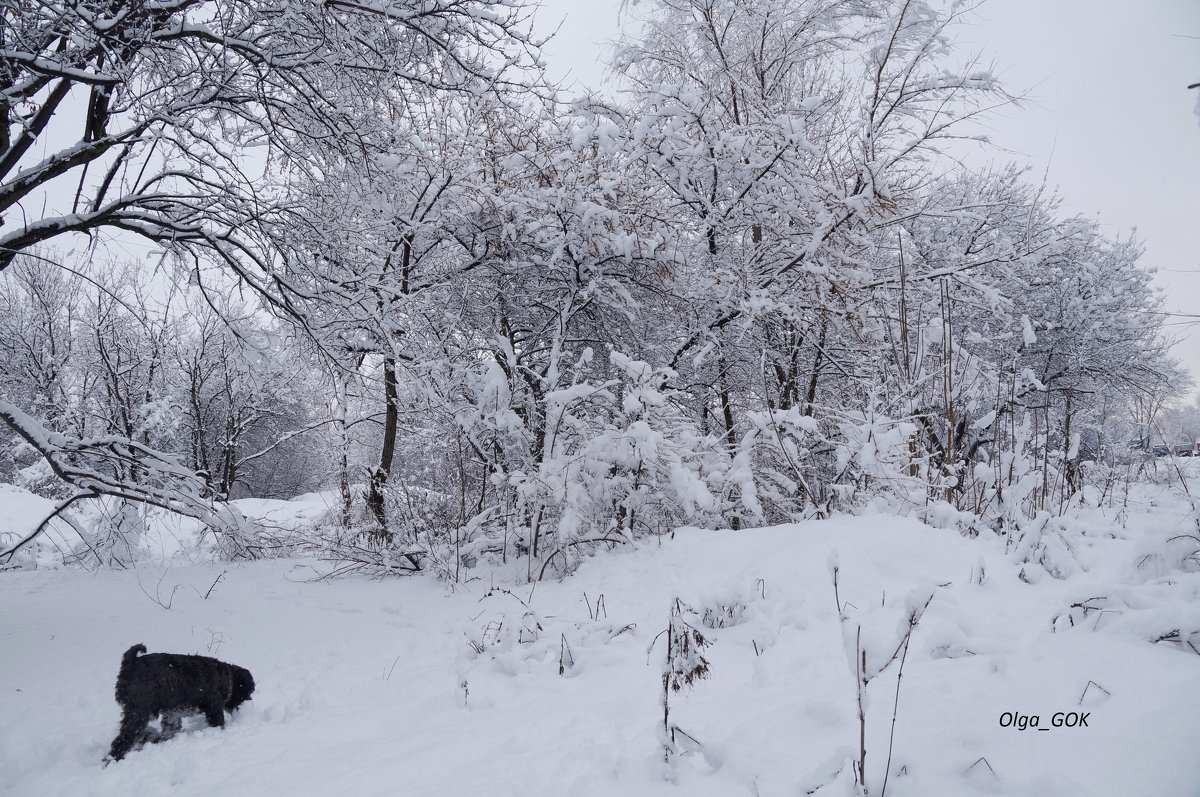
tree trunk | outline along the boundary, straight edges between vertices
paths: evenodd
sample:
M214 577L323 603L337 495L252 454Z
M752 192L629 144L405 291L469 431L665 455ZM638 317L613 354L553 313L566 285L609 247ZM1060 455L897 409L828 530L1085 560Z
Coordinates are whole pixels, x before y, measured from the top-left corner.
M378 541L390 541L392 534L388 528L384 497L384 491L393 465L398 424L398 381L395 357L386 357L383 362L383 368L385 399L385 418L380 463L371 476L367 498L367 505L376 521L378 528L373 532Z
M814 406L820 372L823 364L823 350L826 340L828 325L828 320L823 318L817 342L815 355L805 399L803 414L811 417L814 413Z
M338 460L338 480L341 502L341 525L344 529L350 525L350 512L353 500L350 482L349 465L349 452L350 442L347 424L348 380L343 374L335 374L334 379L335 391L334 414L334 425L339 445Z
M724 426L724 435L725 443L731 457L736 456L737 448L736 430L731 401L728 374L728 363L723 349L719 355L718 362L719 373L718 378L718 394ZM730 520L730 527L734 530L740 529L740 519L739 515L733 515Z

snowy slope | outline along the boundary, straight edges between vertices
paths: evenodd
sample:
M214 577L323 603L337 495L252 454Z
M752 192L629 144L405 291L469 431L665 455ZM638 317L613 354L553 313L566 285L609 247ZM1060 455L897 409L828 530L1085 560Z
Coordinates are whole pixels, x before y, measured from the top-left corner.
M1052 633L1052 619L1082 596L1114 593L1106 586L1136 554L1137 540L1096 540L1112 564L1066 582L1045 578L1032 585L1020 581L999 540L976 539L891 517L873 515L738 532L681 531L672 538L594 558L564 582L496 589L483 579L452 589L431 579L313 581L315 562L280 562L90 573L70 569L9 573L0 578L0 684L0 791L7 795L325 795L347 791L363 795L797 795L826 783L819 795L850 795L849 769L832 778L857 748L854 681L830 581L830 552L838 551L840 598L869 645L885 646L910 591L935 593L907 654L896 729L889 795L1183 795L1200 793L1200 658L1177 645L1148 643L1129 606ZM259 690L222 732L191 721L190 732L101 769L119 714L111 692L120 654L137 641L157 650L215 655L253 670ZM727 617L727 627L709 630L711 676L673 699L672 719L705 746L665 766L659 737L662 643L646 654L676 598ZM867 769L873 794L881 790L896 681L895 663L869 687ZM1024 730L999 726L1004 712L1037 715L1045 728L1056 711L1089 712L1088 728ZM1195 596L1197 575L1181 575L1171 587Z

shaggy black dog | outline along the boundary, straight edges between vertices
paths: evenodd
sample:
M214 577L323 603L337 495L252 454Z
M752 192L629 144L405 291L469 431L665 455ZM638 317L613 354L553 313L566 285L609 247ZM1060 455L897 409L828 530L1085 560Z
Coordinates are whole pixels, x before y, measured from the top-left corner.
M197 712L203 713L209 725L223 728L225 710L232 711L251 697L255 686L251 673L244 668L204 656L159 653L147 654L145 646L138 643L123 655L114 693L123 713L120 728L106 760L120 760L136 745L147 741L156 742L171 738L182 726L182 717ZM149 721L162 714L162 732L155 733L147 728Z

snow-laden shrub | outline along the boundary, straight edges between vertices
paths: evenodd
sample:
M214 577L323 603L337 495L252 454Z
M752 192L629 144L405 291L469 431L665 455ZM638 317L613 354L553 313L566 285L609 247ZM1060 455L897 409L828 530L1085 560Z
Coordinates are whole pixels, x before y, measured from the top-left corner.
M627 536L662 530L672 522L709 522L720 519L723 489L734 479L728 457L715 438L701 434L675 404L673 391L662 388L674 374L613 351L609 357L620 381L605 392L609 402L603 412L588 419L592 428L558 437L567 428L556 424L540 472L544 482L555 487L546 497L560 506L555 539L561 545L590 534L615 532Z
M795 407L747 413L750 430L741 439L738 458L747 466L740 479L753 499L759 517L774 522L798 520L813 516L824 517L836 510L873 506L881 500L891 510L907 511L924 503L927 481L913 442L917 425L873 412L844 411L822 422Z
M585 380L581 373L592 358L590 350L581 358L573 384L544 393L535 409L520 404L503 371L491 363L480 366L467 381L469 403L455 417L478 450L489 453L495 504L467 524L473 526L468 554L492 547L503 559L511 555L530 557L529 577L572 571L581 555L596 546L621 544L648 534L667 533L680 524L717 525L733 513L761 519L750 470L713 435L704 434L678 404L678 392L666 387L676 375L668 369L655 367L618 352L611 352L598 381Z
M1078 526L1071 518L1054 516L1047 512L1040 512L1032 518L1022 520L1017 523L1011 537L1014 547L1011 553L1012 560L1021 565L1020 576L1027 581L1036 581L1041 571L1057 579L1063 580L1084 570L1079 561L1072 539L1077 534Z

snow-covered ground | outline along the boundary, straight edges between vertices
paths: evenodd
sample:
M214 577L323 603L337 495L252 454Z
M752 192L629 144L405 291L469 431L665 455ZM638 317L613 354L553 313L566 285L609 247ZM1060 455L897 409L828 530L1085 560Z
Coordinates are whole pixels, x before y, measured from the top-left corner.
M1200 659L1187 640L1200 626L1200 573L1189 572L1187 541L1167 539L1197 530L1185 503L1148 493L1116 525L1113 511L1085 510L1068 529L1047 528L1074 563L1066 580L1014 560L1016 546L881 514L735 532L690 530L589 559L573 577L532 586L477 571L475 580L454 586L423 577L384 581L316 580L322 564L306 561L144 566L132 571L43 569L0 574L0 793L7 795L575 795L805 795L852 795L851 766L859 745L853 650L859 626L871 669L892 654L902 633L905 607L933 596L906 653L887 795L1170 796L1200 794ZM119 716L112 690L121 653L139 641L151 650L208 654L250 668L258 684L254 697L219 731L190 720L187 733L102 768ZM671 697L671 719L703 746L664 764L661 731L663 631L676 598L697 611L687 615L709 640L710 677ZM866 767L871 795L882 793L899 665L896 660L868 686ZM320 502L310 496L301 507L263 506L281 516L301 516ZM1086 716L1086 727L1053 727L1057 713ZM845 622L839 622L830 570L835 557Z

